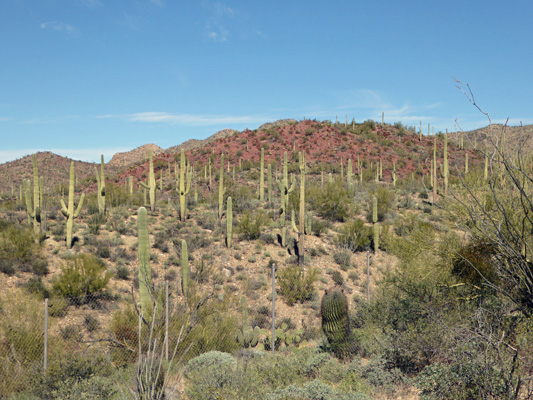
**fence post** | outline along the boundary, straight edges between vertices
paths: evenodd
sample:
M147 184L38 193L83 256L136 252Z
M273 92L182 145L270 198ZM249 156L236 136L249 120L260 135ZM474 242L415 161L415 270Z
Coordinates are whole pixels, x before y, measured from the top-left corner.
M275 271L276 267L274 263L272 265L272 340L271 347L273 354L275 351Z
M168 304L169 296L169 282L167 279L165 282L166 286L165 303L166 308L165 313L165 358L167 362L168 360L168 356L169 334L169 308Z
M370 298L370 254L368 249L367 251L367 302L369 302Z
M48 360L47 361L48 345L48 298L45 298L45 303L44 301L45 309L44 330L44 375L46 376Z

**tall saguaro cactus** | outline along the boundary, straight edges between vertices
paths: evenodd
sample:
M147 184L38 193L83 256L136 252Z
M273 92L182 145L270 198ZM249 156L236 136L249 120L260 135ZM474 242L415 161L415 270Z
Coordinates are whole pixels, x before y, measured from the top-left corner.
M281 210L280 224L282 231L282 246L286 246L286 216L288 207L289 199L289 195L294 189L294 176L291 184L289 187L288 178L287 156L287 152L284 152L283 176L282 181L277 182L280 190Z
M259 194L260 194L259 198L262 204L263 201L264 203L264 148L261 148L260 168L260 190Z
M105 187L104 164L104 157L105 156L101 155L101 171L100 176L95 166L95 171L98 189L97 194L98 206L100 214L104 215L106 210L105 195Z
M75 180L75 169L74 164L75 163L71 162L70 169L69 187L68 204L68 209L65 205L63 199L60 200L63 214L67 219L66 240L66 247L71 249L72 245L72 238L73 220L78 217L81 211L83 204L85 194L82 192L77 209L74 211Z
M30 180L24 180L23 185L24 185L26 206L28 217L33 221L33 225L34 233L38 235L40 233L40 229L42 200L42 191L39 190L39 182L38 169L36 155L33 155L33 205L31 198L31 184Z
M150 148L149 153L149 176L148 185L143 182L140 183L144 188L149 190L150 206L150 210L154 213L156 206L156 184L154 171L153 162L152 150Z
M180 220L185 222L186 216L186 196L190 190L192 175L188 170L186 164L184 151L182 148L180 159L180 174L179 185L180 207Z
M268 165L267 178L268 199L268 202L271 203L272 201L272 170L270 162Z
M152 296L151 274L150 257L150 246L148 233L147 212L146 207L140 207L138 210L138 218L137 222L138 226L138 258L139 266L138 275L141 311L145 318L145 320L148 320L147 316L151 314L153 309Z
M292 222L293 228L298 235L298 261L299 265L303 265L304 261L304 255L305 225L305 177L306 171L305 152L299 152L300 185L299 215L299 225L297 228L294 219L294 215L292 218Z
M232 212L232 199L230 195L227 199L226 223L226 244L228 248L231 248L232 240L233 215Z

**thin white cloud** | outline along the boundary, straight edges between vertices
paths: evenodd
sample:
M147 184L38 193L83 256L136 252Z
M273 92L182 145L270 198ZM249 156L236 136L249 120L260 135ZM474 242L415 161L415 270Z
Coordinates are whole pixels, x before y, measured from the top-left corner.
M219 125L223 124L227 125L238 124L246 124L261 123L265 121L266 117L257 115L258 116L212 115L184 114L177 114L165 112L139 112L139 113L112 115L106 115L98 116L98 118L118 118L133 122L158 123L179 124L193 126L202 126Z
M10 120L12 119L8 117L4 117L0 116L0 122L5 122Z
M41 23L40 27L43 29L51 29L55 31L72 35L76 34L77 30L74 26L63 22L53 21L49 21Z
M216 15L220 17L233 17L235 16L235 12L232 8L221 2L216 2L212 4L212 7Z
M164 1L162 0L149 0L150 2L151 3L156 5L160 7L164 6Z
M0 150L0 163L3 163L15 160L34 153L42 151L49 151L56 154L73 159L74 160L99 163L100 161L100 157L103 153L106 162L110 161L114 154L131 150L131 148L117 147L113 148L78 149L60 149L56 148L44 149L45 148L35 149L36 148L13 150Z
M212 21L207 23L205 27L206 33L207 38L213 41L218 42L226 42L230 34L229 30L227 29L219 23L215 21Z

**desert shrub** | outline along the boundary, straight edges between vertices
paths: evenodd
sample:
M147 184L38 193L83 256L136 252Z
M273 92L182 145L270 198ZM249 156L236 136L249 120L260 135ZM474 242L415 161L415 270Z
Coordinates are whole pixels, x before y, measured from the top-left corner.
M492 258L497 249L493 244L482 242L473 242L467 244L460 249L453 259L452 273L468 284L480 287L486 284L498 284L499 278Z
M340 233L336 239L336 244L338 248L345 249L349 249L354 252L364 251L370 248L372 240L372 227L365 225L364 221L360 219L356 219L343 225L341 229Z
M353 392L346 393L340 392L329 386L318 379L308 382L304 386L300 387L295 385L290 385L283 389L279 389L267 396L267 400L325 400L329 399L346 400L370 400L370 397L363 393Z
M32 228L28 226L17 225L8 221L2 220L0 223L0 271L10 275L17 271L32 272L38 275L46 275L48 272L47 262L42 255L41 247L36 241Z
M95 257L89 254L79 254L62 266L62 274L53 282L53 291L60 296L66 298L79 297L81 296L88 300L98 292L104 289L111 278L112 274L106 271L106 267L104 263Z
M166 232L165 231L161 231L155 234L153 247L160 250L160 251L164 253L168 253L169 252L168 237Z
M86 328L89 332L93 332L99 328L100 324L97 318L91 314L87 314L84 318L84 324Z
M306 271L300 266L296 265L289 265L280 270L278 274L278 282L280 289L280 294L288 305L291 306L298 302L302 303L312 298L311 297L314 289L314 283L317 279L318 271L312 267Z
M97 212L98 213L94 213L89 218L87 222L89 230L90 233L94 235L98 235L99 232L101 227L105 222L105 217L104 215Z
M24 286L26 290L30 293L34 294L38 294L40 298L48 298L50 293L48 289L44 285L40 276L34 276L36 277L31 277L26 283Z
M111 375L111 366L107 359L103 355L91 354L82 355L78 354L63 354L51 360L51 361L46 375L39 374L33 383L30 393L40 398L53 399L106 399L118 393L112 380L105 377Z
M333 255L333 258L336 263L344 270L346 270L350 268L351 264L351 252L348 248L338 247L337 247Z
M115 274L117 279L126 280L130 279L129 278L129 269L124 265L120 265L118 266L117 267L116 272Z
M267 223L267 218L265 212L261 210L257 210L254 212L248 210L243 213L243 215L239 218L237 226L237 230L242 240L254 240L259 238L262 232L262 227Z
M214 399L216 395L221 395L227 391L234 379L234 372L237 366L235 359L230 354L217 351L210 351L192 359L187 364L184 371L185 377L190 381L187 392L190 399L205 399L210 398Z
M306 192L306 199L310 203L310 208L316 212L321 217L331 221L345 221L350 214L351 209L353 205L352 200L342 181L338 180L332 183L328 182L323 189L317 185L311 186Z
M337 270L335 270L331 275L333 282L337 285L341 286L344 284L344 280L343 276L341 272Z

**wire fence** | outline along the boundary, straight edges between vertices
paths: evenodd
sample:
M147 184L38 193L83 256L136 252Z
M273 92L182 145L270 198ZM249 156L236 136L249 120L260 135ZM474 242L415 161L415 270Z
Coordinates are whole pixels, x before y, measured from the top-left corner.
M263 309L260 315L249 318L246 298L242 297L241 312L228 311L228 303L224 291L218 290L193 292L185 299L177 284L171 285L166 281L164 287L152 296L153 309L143 312L140 307L138 289L131 289L130 293L123 292L123 296L97 295L64 298L58 297L47 298L40 302L9 298L0 302L0 377L0 398L28 384L28 375L46 377L47 373L61 367L65 360L81 359L98 355L106 359L113 367L138 364L149 355L167 361L182 363L210 350L233 352L243 348L259 347L264 350L275 351L279 346L279 340L276 336L276 327L279 335L285 334L276 325L276 296L275 265L272 265L272 284L271 311Z

